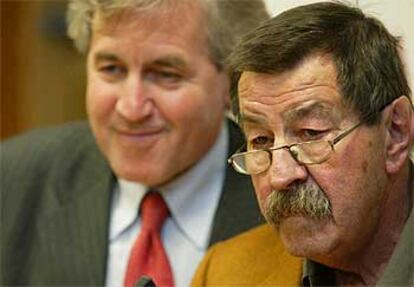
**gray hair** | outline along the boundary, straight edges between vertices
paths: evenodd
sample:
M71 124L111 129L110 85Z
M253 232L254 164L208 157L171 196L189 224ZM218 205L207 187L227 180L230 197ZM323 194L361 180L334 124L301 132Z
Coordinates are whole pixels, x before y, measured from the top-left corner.
M207 24L207 34L210 56L215 64L219 67L222 67L232 48L241 37L244 34L255 27L261 22L270 18L263 0L188 0L191 1L199 1L205 13L205 20ZM80 52L86 53L89 48L92 30L91 27L93 19L97 12L107 17L127 9L131 9L148 10L162 7L168 5L176 6L182 4L185 0L70 0L67 13L68 31L68 36L74 41L75 45Z

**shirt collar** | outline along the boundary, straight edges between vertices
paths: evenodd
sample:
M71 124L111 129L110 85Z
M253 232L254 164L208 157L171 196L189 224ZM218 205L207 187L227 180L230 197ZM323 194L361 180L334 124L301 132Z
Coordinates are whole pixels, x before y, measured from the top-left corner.
M208 245L215 213L219 200L224 181L227 151L229 142L227 125L224 123L217 140L213 146L202 159L197 162L193 167L172 182L158 189L163 196L169 208L173 219L179 228L192 243L203 251ZM118 178L118 183L115 188L112 201L109 239L113 240L133 225L137 217L139 204L149 188L141 184Z
M308 287L321 286L335 286L335 275L333 269L308 259L305 259L303 263L302 286Z
M177 225L187 237L200 249L205 249L208 245L215 213L219 200L224 181L228 143L228 127L223 123L223 127L215 144L203 158L187 172L169 184L161 188L161 192L166 200L175 221Z
M137 218L138 210L140 203L146 192L147 188L143 185L136 183L130 182L119 178L113 194L112 202L111 207L111 212L109 238L111 240L113 240L120 235L132 225Z

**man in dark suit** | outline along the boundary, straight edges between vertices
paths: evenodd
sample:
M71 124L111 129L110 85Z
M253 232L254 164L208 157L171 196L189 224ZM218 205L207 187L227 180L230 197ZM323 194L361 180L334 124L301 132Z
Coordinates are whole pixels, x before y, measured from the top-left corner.
M1 148L1 285L98 285L117 286L126 285L125 272L131 268L131 253L139 243L143 223L138 208L150 192L160 194L166 203L169 214L159 235L169 262L175 285L184 287L188 284L194 270L209 245L245 230L259 223L260 219L249 180L236 174L226 165L225 158L241 145L242 138L237 127L224 117L229 103L229 81L224 60L238 37L268 16L262 1L86 1L74 0L69 5L69 34L79 49L87 53L88 86L87 91L87 110L90 124L80 123L32 132L4 142Z

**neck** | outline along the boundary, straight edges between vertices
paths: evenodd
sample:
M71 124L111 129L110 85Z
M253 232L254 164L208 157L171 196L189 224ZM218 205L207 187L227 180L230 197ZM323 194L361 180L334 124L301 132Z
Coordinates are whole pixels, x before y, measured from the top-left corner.
M335 269L336 280L338 286L372 286L376 284L381 277L387 265L400 238L401 234L412 208L412 196L413 191L411 186L410 163L407 163L405 167L397 174L389 178L383 191L384 196L379 205L378 217L376 221L376 225L370 233L369 238L365 238L366 243L361 245L358 249L350 253L348 249L336 254L331 253L327 256L317 258L313 258L313 260Z
M394 178L390 179L389 183L386 188L387 192L385 194L383 204L377 226L367 244L361 248L359 252L351 258L342 266L341 270L347 270L347 272L339 271L336 273L338 285L342 286L375 285L380 278L399 240L406 221L412 208L412 204L411 200L412 192L410 182L410 168L408 163L405 168Z

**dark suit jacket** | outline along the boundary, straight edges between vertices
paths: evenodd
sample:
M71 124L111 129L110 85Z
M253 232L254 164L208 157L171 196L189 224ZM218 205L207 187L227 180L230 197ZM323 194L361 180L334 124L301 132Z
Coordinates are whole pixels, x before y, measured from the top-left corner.
M1 261L0 285L104 285L108 243L108 223L111 194L115 181L115 177L97 146L87 123L74 123L62 127L39 130L8 140L1 144ZM226 171L224 188L215 217L210 244L229 237L260 223L261 220L249 177L236 174L229 165ZM234 124L229 124L231 137L229 154L242 145L242 136Z

